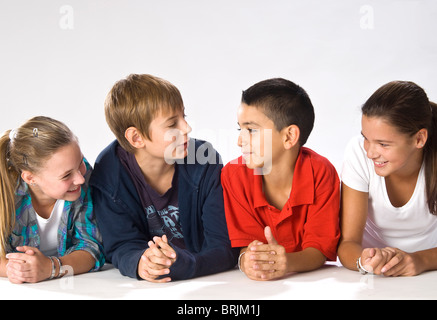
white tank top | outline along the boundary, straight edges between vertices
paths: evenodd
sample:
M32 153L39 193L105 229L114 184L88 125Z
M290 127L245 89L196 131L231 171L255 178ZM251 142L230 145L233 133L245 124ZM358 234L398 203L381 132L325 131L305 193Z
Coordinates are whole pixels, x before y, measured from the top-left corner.
M57 249L58 241L57 237L59 225L61 220L64 204L64 200L57 200L51 213L49 218L45 219L41 217L37 214L37 221L38 229L40 237L40 250L44 255L49 256L58 256Z

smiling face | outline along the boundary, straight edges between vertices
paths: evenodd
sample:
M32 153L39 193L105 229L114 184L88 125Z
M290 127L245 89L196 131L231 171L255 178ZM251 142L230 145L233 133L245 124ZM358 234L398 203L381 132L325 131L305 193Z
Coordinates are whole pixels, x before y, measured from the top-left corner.
M81 193L81 186L85 181L84 176L86 172L86 168L81 151L77 142L73 142L61 148L56 152L46 161L44 166L34 173L23 171L22 176L25 181L30 185L32 196L36 197L38 201L53 201L61 199L69 201L74 201L78 199Z
M372 117L362 116L362 134L364 138L364 148L367 154L367 157L373 161L376 174L385 177L393 174L406 175L415 172L421 166L423 155L423 147L426 142L427 134L426 128L411 136L401 133L394 127L386 122L383 118L377 117Z

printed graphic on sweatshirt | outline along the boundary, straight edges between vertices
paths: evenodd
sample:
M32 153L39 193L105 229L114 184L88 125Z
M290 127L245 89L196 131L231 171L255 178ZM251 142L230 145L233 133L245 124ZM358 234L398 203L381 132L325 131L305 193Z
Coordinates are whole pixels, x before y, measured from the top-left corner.
M162 236L166 234L168 239L171 244L184 248L185 246L184 244L182 230L179 217L179 208L171 205L161 210L157 210L153 205L146 207L145 210L149 226L149 230L152 236Z

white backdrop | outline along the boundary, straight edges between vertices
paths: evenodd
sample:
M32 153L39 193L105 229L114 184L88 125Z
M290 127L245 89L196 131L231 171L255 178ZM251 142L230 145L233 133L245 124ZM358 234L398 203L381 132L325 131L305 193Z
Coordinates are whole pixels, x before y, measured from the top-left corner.
M93 164L98 154L114 137L106 125L103 110L103 100L114 82L132 73L149 73L169 80L181 90L189 122L194 129L191 136L211 141L227 162L238 156L236 113L242 91L258 81L273 77L284 77L302 86L309 93L316 110L315 128L306 145L327 157L340 169L345 145L350 138L360 132L360 106L380 85L395 79L415 81L426 90L431 100L437 101L437 18L437 0L271 0L153 0L0 0L0 131L13 128L34 115L47 115L65 122L79 137L84 154Z

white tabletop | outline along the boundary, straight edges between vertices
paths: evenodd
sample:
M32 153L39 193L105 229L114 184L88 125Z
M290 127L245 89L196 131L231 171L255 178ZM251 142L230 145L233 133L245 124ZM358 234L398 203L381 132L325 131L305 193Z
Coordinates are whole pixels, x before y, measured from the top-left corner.
M160 300L276 300L313 299L437 299L437 272L427 272L415 277L404 277L392 278L380 276L362 275L357 272L348 270L337 264L332 264L315 271L290 275L283 279L265 282L250 280L237 269L217 274L184 281L177 281L163 284L140 281L123 276L111 265L105 265L102 271L47 281L35 284L23 284L19 285L10 283L7 278L0 278L0 299L129 299Z

